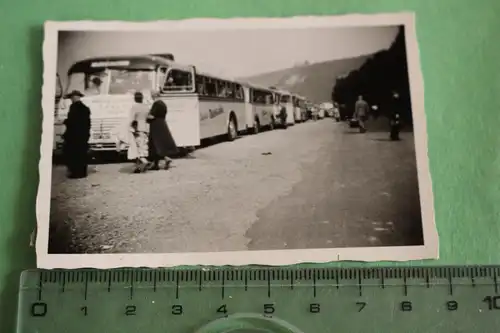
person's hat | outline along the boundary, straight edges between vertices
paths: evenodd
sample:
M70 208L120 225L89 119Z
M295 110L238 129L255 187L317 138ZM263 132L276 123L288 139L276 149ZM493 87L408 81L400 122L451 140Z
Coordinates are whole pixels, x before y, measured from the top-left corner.
M74 96L84 97L84 94L77 90L74 90L72 91L65 96L65 98L70 98Z

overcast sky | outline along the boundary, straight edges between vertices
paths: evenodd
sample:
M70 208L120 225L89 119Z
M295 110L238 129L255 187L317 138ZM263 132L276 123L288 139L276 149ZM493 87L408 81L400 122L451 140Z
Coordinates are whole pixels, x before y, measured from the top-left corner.
M173 53L176 60L182 63L196 65L200 70L227 77L244 77L291 67L298 63L308 62L313 63L348 58L370 54L389 47L397 33L397 26L386 27L331 28L263 30L265 29L240 30L165 32L65 32L59 33L58 68L59 74L64 77L69 67L76 61L95 56L132 55L155 53Z

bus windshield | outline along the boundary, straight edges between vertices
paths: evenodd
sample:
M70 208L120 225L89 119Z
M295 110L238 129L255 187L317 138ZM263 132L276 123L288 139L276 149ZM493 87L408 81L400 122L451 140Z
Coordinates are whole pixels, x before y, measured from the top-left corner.
M281 103L289 103L290 101L290 96L286 95L282 95L281 98Z
M78 72L72 73L68 79L69 84L67 90L69 92L76 90L80 91L87 96L103 95L108 94L112 95L127 94L132 94L137 91L152 90L154 87L155 75L155 71L151 70L112 69L105 69L98 71L93 71L89 73Z

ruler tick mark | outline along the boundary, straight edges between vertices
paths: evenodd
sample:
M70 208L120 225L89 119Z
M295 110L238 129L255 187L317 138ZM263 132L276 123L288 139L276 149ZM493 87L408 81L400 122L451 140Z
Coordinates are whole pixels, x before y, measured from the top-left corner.
M179 297L179 273L177 270L176 275L176 299L180 298Z
M88 288L88 279L86 275L84 285L84 300L87 300Z
M134 291L134 281L133 276L131 276L130 289L130 297L131 301L133 299Z
M317 294L316 281L316 275L314 271L313 274L313 295L315 298Z
M271 296L271 280L270 273L268 270L267 275L267 293L269 299Z
M385 281L383 273L382 272L381 279L381 288L384 289L385 287Z
M426 287L429 288L430 288L430 284L429 275L426 275Z
M42 297L42 274L40 271L38 286L38 292L37 297L38 301L40 301Z
M449 294L452 295L453 295L453 286L452 279L451 275L448 275L449 289Z
M223 300L225 296L225 275L223 271L222 273L221 290L221 296Z
M497 275L495 271L493 276L494 284L495 293L498 294L498 286Z
M471 277L471 282L473 287L476 287L475 278L473 277Z
M358 271L358 284L359 292L359 296L362 296L362 284L361 275Z
M153 272L153 291L156 292L157 290L157 276L155 272Z
M246 270L244 277L244 290L247 291L248 289L248 273Z
M202 283L203 271L200 271L199 273L198 286L198 290L201 291L202 289Z
M408 294L408 290L407 281L406 274L403 279L404 285L404 295L407 296Z
M65 291L65 284L66 284L64 276L63 275L61 287L61 292L64 293Z
M294 272L292 271L290 275L291 275L290 284L290 289L293 290L294 288Z

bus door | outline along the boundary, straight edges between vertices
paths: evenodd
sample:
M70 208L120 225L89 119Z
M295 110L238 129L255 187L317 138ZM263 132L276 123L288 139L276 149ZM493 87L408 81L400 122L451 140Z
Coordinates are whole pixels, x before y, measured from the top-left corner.
M187 66L183 67L171 66L166 72L164 76L160 91L161 93L160 99L167 105L168 111L166 119L168 125L176 144L180 147L190 147L200 145L200 117L198 96L196 93L195 81L196 73L194 66ZM162 69L160 69L160 77L162 74Z

